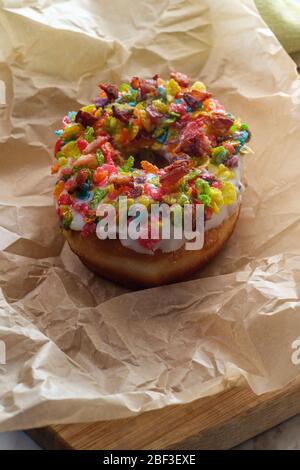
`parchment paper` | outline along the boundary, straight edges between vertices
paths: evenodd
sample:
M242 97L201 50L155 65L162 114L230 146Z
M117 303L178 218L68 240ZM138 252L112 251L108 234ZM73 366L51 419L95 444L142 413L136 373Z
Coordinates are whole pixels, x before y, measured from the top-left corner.
M251 0L161 0L41 1L0 1L0 192L1 256L0 339L6 345L6 364L0 365L0 427L2 431L50 424L120 418L171 404L187 402L224 389L239 380L247 381L256 394L281 388L300 373L296 341L300 336L300 178L300 85L295 66L258 14ZM52 199L53 178L49 175L54 139L52 133L65 113L91 101L99 81L118 81L134 75L151 76L155 73L166 75L173 68L204 81L228 109L248 122L254 136L251 145L256 154L247 158L246 169L248 184L237 229L227 246L215 261L191 280L170 286L133 292L95 276L81 264L64 243L58 227Z

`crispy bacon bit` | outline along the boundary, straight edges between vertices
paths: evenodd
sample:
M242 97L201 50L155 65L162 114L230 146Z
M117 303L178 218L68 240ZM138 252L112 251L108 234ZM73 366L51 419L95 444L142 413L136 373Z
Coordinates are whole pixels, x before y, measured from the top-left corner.
M206 154L210 146L210 142L207 136L206 136L202 127L203 123L203 118L199 118L194 121L188 123L185 127L181 133L179 145L178 150L193 156L200 157Z
M185 74L178 72L171 72L170 76L181 86L184 87L188 87L192 79Z
M212 134L211 133L208 137L210 141L212 147L214 147L218 146L217 137Z
M211 98L212 94L206 91L193 90L189 93L191 93L193 97L199 101L203 102L204 101L209 98Z
M210 121L212 129L216 134L226 134L232 125L234 121L234 119L229 117L225 114L221 113L215 113L210 117Z
M171 187L175 185L182 177L188 173L189 169L187 162L182 160L173 163L164 169L165 173L160 177L160 181L163 187Z
M195 90L190 91L192 92L187 92L183 94L183 98L188 105L189 106L194 110L196 108L205 100L211 97L211 94L207 92L203 92Z
M82 124L84 127L91 126L97 121L97 118L93 115L90 113L80 110L79 110L75 118L75 122Z
M174 169L179 168L184 168L188 166L188 162L183 159L181 160L174 161L169 165L164 168L164 170L167 174L168 173L172 172Z
M118 89L116 85L99 83L99 86L101 89L105 91L110 101L115 100L118 96Z
M198 134L194 144L194 155L200 157L205 155L208 151L211 145L209 140L207 136L206 136L204 132Z
M199 105L199 101L197 100L191 95L187 93L184 93L183 96L183 98L189 107L193 110Z
M145 80L141 79L139 80L141 96L143 97L145 95L151 92L156 92L156 82L152 79Z
M195 120L188 123L183 129L180 136L180 144L184 144L185 142L189 142L193 140L196 137L198 133L202 131L203 122L204 122L203 118L199 118Z
M116 118L120 121L125 124L128 124L133 113L133 109L131 108L132 109L121 110L114 105L112 106L113 116Z

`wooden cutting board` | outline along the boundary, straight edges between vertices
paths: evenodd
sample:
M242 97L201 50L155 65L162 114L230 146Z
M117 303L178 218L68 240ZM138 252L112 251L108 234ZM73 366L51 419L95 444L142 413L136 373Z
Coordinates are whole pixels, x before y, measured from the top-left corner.
M257 396L247 387L236 387L214 396L200 399L185 405L170 406L160 410L151 411L132 418L110 421L81 424L57 425L26 431L41 447L47 449L76 449L80 450L121 449L135 450L140 449L228 449L276 425L300 412L300 377L280 391Z

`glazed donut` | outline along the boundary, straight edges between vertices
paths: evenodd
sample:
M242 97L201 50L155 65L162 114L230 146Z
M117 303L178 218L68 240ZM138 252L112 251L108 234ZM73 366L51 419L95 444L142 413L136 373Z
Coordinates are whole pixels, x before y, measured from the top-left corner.
M238 219L242 189L242 155L251 151L246 144L250 138L249 127L227 111L206 89L201 81L192 82L184 73L172 72L168 81L156 75L151 79L132 78L130 83L123 83L119 86L101 83L99 92L93 103L83 107L77 112L69 112L63 119L63 128L54 132L58 137L55 145L54 154L56 161L51 172L58 174L54 192L57 212L63 232L71 248L90 269L105 277L127 285L156 286L184 279L205 264L218 253L230 236ZM118 210L118 200L126 195L128 208L136 202L150 209L152 203L183 206L189 204L194 209L200 205L204 212L205 228L204 243L201 249L185 250L185 239L172 236L168 239L148 236L135 239L119 237L103 240L97 236L100 218L97 209L100 203L108 204Z

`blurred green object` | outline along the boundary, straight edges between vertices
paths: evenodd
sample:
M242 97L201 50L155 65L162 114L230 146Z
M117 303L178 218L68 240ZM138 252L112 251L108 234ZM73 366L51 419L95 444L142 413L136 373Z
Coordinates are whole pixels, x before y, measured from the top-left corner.
M255 2L260 14L281 43L288 53L292 53L300 51L300 3L295 0L255 0Z

